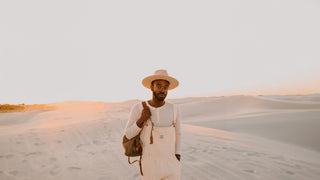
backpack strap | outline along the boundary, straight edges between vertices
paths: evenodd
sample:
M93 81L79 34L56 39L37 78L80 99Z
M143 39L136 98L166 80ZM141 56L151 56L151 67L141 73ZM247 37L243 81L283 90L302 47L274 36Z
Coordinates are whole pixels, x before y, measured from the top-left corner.
M139 160L136 160L132 162L130 162L130 158L128 155L128 160L129 164L132 164L138 161L139 161L139 166L141 175L143 176L142 166L141 161L142 157L141 155Z
M141 161L142 157L141 155L140 158L139 162L140 172L141 176L143 176L142 165Z
M130 158L128 155L128 163L131 164L136 163L134 162L139 162L140 173L143 177L142 165L141 161L142 157L142 155L140 155L140 159L139 160L135 160L132 162L130 162ZM153 135L152 137L153 124L151 120L150 118L150 120L152 124L151 134L150 139L150 144L153 144ZM143 106L143 107L147 106L145 101L142 102ZM143 124L141 131L139 133L139 138L140 136L140 135L144 126Z
M130 162L130 157L128 155L128 163L131 164L135 163L136 162L140 160L135 160L132 162Z

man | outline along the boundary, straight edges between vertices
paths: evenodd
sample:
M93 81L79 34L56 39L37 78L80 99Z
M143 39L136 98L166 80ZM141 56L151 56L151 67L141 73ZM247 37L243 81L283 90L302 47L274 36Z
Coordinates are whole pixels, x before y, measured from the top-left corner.
M125 130L125 134L128 139L130 139L137 135L141 131L140 139L142 146L142 158L141 160L143 173L142 180L180 180L180 145L181 133L179 109L172 104L165 101L168 91L177 87L179 84L178 80L168 75L167 70L156 70L154 74L143 79L142 83L144 87L149 88L152 92L152 99L147 101L145 107L140 103L136 104L132 107L128 121Z

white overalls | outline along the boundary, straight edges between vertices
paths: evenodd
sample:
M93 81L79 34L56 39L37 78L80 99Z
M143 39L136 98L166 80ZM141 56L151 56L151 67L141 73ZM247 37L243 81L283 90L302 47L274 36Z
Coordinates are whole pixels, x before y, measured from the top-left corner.
M174 123L168 127L157 127L153 126L153 132L152 130L153 140L153 144L150 144L150 140L152 125L150 120L148 120L145 125L141 133L140 140L141 138L142 150L143 148L141 163L142 161L142 169L143 173L142 180L180 180L180 163L175 155L175 142L176 140Z

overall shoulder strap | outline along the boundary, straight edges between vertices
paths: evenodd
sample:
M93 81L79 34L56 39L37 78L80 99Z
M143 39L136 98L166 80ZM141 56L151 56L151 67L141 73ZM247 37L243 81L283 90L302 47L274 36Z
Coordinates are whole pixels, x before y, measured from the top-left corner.
M174 116L172 124L174 125L172 126L175 126L177 117L177 112L178 114L176 105L173 105L173 116Z

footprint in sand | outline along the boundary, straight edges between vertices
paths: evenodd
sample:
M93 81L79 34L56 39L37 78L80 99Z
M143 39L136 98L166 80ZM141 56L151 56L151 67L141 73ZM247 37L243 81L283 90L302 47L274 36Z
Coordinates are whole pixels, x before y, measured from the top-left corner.
M25 155L25 157L27 157L37 155L41 155L43 153L38 151L36 152L32 152Z
M38 143L38 142L33 144L36 146L39 146L47 144L42 142Z
M256 152L247 152L246 155L249 156L253 156L258 157L265 156L265 154L264 153Z
M19 171L15 170L14 171L10 171L9 174L16 176L19 174Z
M247 170L243 170L243 171L254 174L255 172L255 170L249 169L245 169Z
M9 154L5 156L7 159L13 158L15 156L13 154Z
M110 149L104 149L102 152L102 154L109 153L110 151Z
M90 145L88 144L78 144L75 149L78 151L84 151L86 146Z
M54 141L59 144L62 143L62 142L63 141L59 140Z
M105 145L107 143L99 141L97 140L95 140L92 142L96 145Z
M94 155L97 153L93 152L88 152L88 154L93 156Z
M57 166L55 166L50 170L50 174L53 176L57 175L59 172L59 167Z
M69 169L67 170L72 171L77 171L82 169L79 167L72 166L67 168Z
M58 158L52 157L50 158L50 162L55 162L57 159Z
M273 159L278 160L284 160L286 159L282 156L272 156L269 158Z
M291 171L286 171L286 173L290 175L294 175L295 173Z
M297 164L296 164L293 166L297 169L301 169L301 166Z

